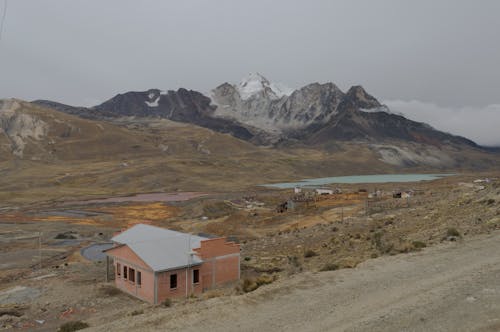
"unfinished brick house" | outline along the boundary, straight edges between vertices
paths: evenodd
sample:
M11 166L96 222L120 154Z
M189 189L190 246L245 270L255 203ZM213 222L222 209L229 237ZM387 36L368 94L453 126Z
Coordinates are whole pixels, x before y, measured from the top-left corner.
M184 297L194 294L199 294L208 289L239 280L240 276L240 249L239 244L229 242L224 238L209 238L178 232L144 224L138 224L111 238L116 245L104 252L112 258L115 269L115 286L122 290L145 301L155 304L160 303L168 298Z

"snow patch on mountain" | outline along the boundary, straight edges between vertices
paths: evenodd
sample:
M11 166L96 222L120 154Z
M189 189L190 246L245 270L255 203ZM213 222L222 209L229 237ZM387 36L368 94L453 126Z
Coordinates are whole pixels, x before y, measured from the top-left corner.
M159 102L160 96L158 96L155 100L151 101L145 101L146 104L150 107L157 107L159 106Z
M258 73L250 73L236 86L235 86L242 100L247 100L254 96L262 93L266 93L270 99L280 99L281 97L290 95L294 90L280 83L271 82L264 77Z
M144 102L146 103L146 105L150 107L158 107L159 105L159 103L161 92L160 95L155 94L154 92L150 92L148 95L149 100Z
M289 96L296 90L278 82L271 82L270 86L271 90L273 90L278 97Z

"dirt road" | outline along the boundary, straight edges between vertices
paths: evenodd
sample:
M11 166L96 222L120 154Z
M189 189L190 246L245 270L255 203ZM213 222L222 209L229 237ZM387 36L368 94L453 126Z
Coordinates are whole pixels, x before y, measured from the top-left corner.
M415 253L377 258L361 264L356 268L330 272L298 274L288 279L266 286L246 295L212 299L189 304L179 304L171 308L156 308L137 316L120 319L92 329L96 331L129 330L154 331L158 330L209 331L496 331L500 330L500 232L452 243L447 243ZM89 321L94 326L102 323Z

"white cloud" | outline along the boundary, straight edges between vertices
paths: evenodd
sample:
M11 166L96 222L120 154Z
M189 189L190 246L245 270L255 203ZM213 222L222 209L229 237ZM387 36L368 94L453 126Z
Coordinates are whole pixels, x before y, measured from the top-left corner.
M463 107L459 108L443 107L432 103L428 103L415 100L408 101L398 100L387 100L383 102L394 112L400 112L410 119L421 122L427 123L439 130L466 137L481 145L492 146L500 146L500 104L494 104L483 107Z

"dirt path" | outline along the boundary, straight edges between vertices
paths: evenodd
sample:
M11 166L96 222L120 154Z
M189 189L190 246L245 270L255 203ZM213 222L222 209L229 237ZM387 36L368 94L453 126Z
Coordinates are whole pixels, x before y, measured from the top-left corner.
M158 330L209 331L454 331L500 331L500 231L457 243L448 243L416 253L372 259L354 269L317 273L304 273L259 289L253 293L227 298L217 298L186 305L182 304L169 308L155 308L142 315L125 318L94 328L95 331L128 330L154 331ZM102 322L90 322L94 327Z

